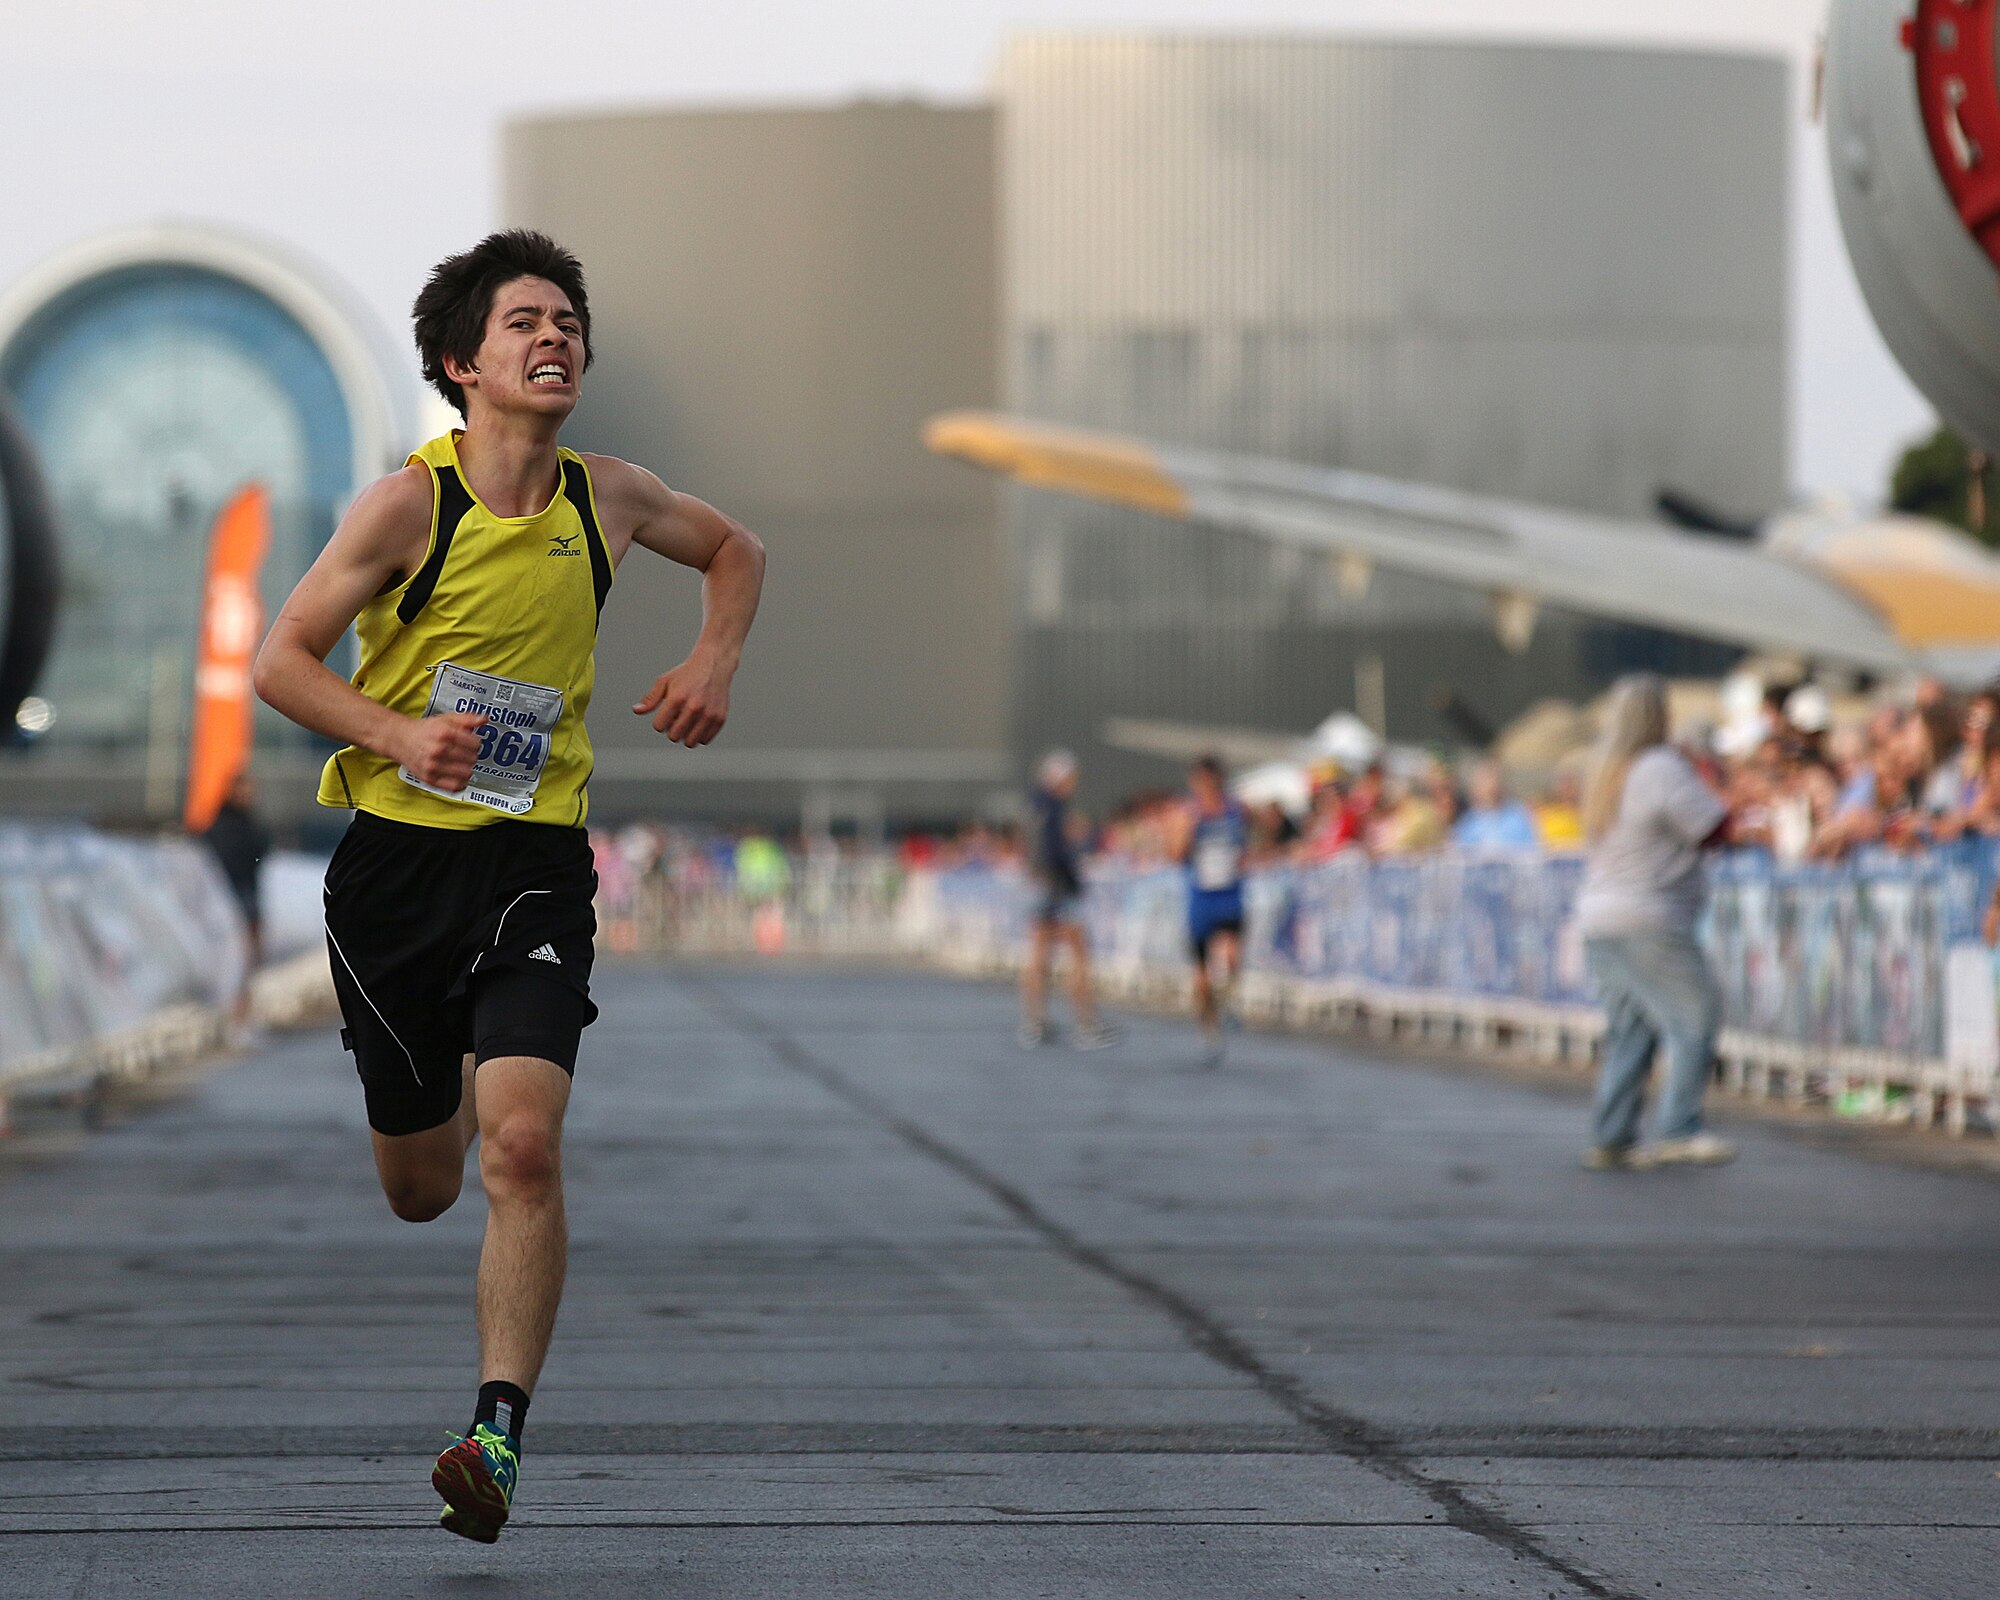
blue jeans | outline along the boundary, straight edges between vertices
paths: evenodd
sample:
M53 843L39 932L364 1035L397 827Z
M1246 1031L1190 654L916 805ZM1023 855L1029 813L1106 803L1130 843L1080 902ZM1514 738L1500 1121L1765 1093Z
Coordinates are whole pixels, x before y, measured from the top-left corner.
M1586 939L1585 959L1607 1010L1607 1024L1594 1111L1594 1140L1600 1148L1623 1149L1637 1143L1646 1085L1656 1048L1665 1047L1666 1081L1658 1112L1658 1136L1664 1140L1690 1137L1703 1129L1702 1104L1720 1018L1720 994L1692 932L1664 931Z

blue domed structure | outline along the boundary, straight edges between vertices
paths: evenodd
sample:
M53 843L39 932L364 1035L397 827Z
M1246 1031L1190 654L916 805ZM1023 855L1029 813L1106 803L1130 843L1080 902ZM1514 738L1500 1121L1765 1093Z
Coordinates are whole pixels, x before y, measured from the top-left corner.
M209 529L222 503L248 480L270 490L273 540L263 582L267 608L279 601L312 561L357 488L396 462L414 430L411 381L399 388L382 344L337 288L281 251L225 230L173 224L93 240L46 265L0 300L0 380L39 456L60 525L71 576L59 635L42 691L56 715L39 768L62 767L85 755L114 791L94 798L128 814L150 773L150 809L159 810L182 738ZM266 731L282 747L303 737L275 721Z

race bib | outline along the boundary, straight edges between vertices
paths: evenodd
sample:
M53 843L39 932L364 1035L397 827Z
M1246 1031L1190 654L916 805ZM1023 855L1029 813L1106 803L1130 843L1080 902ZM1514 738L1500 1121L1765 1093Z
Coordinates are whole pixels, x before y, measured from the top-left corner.
M482 713L488 719L479 732L480 747L468 787L454 794L425 783L403 767L397 775L410 786L445 799L480 805L515 816L531 811L552 740L563 712L564 692L555 688L498 677L446 663L435 668L434 682L425 717L457 712Z
M1196 888L1205 891L1218 891L1234 887L1241 875L1241 856L1235 841L1226 836L1210 835L1197 843L1194 853L1193 875Z

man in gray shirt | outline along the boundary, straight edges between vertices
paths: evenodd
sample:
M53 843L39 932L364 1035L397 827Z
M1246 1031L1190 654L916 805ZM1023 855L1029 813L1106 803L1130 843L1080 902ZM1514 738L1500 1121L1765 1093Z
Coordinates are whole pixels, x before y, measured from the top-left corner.
M1720 1015L1720 995L1694 934L1704 895L1701 854L1727 827L1728 809L1677 750L1668 745L1665 684L1653 675L1636 675L1615 686L1607 711L1606 730L1585 800L1586 870L1576 910L1587 962L1605 1005L1607 1018L1588 1166L1610 1169L1672 1163L1714 1165L1734 1158L1734 1147L1703 1129L1702 1106ZM1662 1049L1667 1059L1656 1143L1646 1152L1638 1148L1639 1127L1653 1056Z
M1728 810L1679 751L1662 743L1637 754L1627 770L1621 803L1603 836L1591 842L1576 912L1581 933L1588 939L1679 929L1691 937L1704 904L1703 848L1725 821Z

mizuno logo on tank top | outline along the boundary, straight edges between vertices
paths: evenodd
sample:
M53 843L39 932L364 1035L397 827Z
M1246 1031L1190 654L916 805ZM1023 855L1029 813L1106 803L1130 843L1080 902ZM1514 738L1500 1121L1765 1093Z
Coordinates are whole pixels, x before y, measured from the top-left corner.
M596 624L614 572L596 511L588 467L576 452L560 449L560 482L543 510L518 519L498 517L477 499L459 463L455 433L430 441L409 458L429 470L433 485L433 529L423 560L405 582L368 602L355 621L361 649L354 687L390 709L414 716L476 711L487 717L471 783L457 795L431 788L376 753L350 746L329 759L320 781L318 801L421 825L464 830L509 817L575 827L585 821L592 756L585 720L593 686Z

